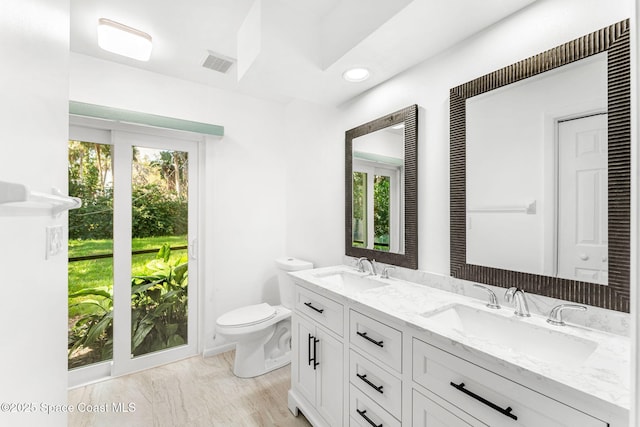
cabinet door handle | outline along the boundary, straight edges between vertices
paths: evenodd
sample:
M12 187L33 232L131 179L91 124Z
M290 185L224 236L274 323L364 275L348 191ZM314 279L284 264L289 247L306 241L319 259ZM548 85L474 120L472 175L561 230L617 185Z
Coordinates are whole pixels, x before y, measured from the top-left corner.
M383 394L383 385L377 386L367 379L367 375L365 374L363 375L356 373L356 376L359 378L371 387L380 393Z
M313 306L311 302L305 302L304 305L310 308L319 313L323 313L324 309L319 309Z
M313 369L316 370L316 368L319 364L317 361L317 349L316 345L320 341L310 334L308 334L308 364L310 367L313 361ZM312 355L312 341L313 343L313 358Z
M476 394L464 388L465 384L462 382L459 384L455 384L454 382L450 382L450 385L462 392L475 399L497 411L502 414L515 420L519 418L510 412L513 410L510 406L504 409L495 404Z
M377 341L367 336L367 332L362 333L358 331L357 330L357 335L361 336L362 337L372 343L382 348L383 347L384 347L382 339L381 341Z
M383 424L375 424L366 414L367 411L365 410L361 411L358 409L356 409L357 413L368 422L371 426L376 427L383 427Z
M316 369L316 368L319 364L319 362L317 362L317 348L316 346L318 342L319 344L319 339L316 339L314 336L313 341L313 352L314 350L313 367L315 371Z

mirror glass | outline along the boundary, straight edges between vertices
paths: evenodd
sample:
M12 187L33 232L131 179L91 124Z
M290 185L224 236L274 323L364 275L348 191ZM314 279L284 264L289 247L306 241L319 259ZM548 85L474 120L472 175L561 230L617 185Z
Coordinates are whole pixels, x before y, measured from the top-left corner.
M606 285L608 268L607 141L607 53L604 52L466 99L466 261L470 264Z
M395 253L404 254L404 219L402 214L404 210L404 123L400 123L353 139L353 158L352 163L353 177L352 202L353 206L352 215L352 246L357 247Z
M506 288L515 286L529 293L625 312L630 312L631 154L631 81L630 29L628 18L452 88L450 94L450 270L452 277Z
M416 104L348 130L345 134L345 252L348 256L369 258L384 263L414 269L418 269L417 206L417 156L418 108Z

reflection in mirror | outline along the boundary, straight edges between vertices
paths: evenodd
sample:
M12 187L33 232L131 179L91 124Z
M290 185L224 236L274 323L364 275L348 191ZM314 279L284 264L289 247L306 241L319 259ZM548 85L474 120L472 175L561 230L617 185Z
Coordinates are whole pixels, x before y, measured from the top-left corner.
M607 56L605 52L467 99L466 104L466 139L467 263L472 264L581 281L607 284Z
M450 89L450 228L450 271L452 277L503 287L517 286L526 292L626 312L630 309L631 140L631 64L629 20L624 20Z
M345 250L347 255L355 257L364 257L388 264L417 269L417 130L417 106L414 105L364 124L345 132Z
M404 222L401 214L404 210L404 197L402 193L404 178L404 123L400 123L353 139L353 246L395 253L404 253Z

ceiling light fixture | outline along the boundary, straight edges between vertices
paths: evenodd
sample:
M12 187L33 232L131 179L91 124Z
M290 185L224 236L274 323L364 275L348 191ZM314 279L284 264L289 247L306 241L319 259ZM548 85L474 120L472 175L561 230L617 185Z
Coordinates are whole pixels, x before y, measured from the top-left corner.
M98 43L101 48L110 52L138 60L143 61L148 61L150 57L152 49L152 39L150 35L146 33L117 22L104 18L100 18L98 24Z
M346 81L353 82L361 82L366 80L369 78L370 74L369 70L365 68L357 67L359 68L353 68L348 70L343 73L343 77Z

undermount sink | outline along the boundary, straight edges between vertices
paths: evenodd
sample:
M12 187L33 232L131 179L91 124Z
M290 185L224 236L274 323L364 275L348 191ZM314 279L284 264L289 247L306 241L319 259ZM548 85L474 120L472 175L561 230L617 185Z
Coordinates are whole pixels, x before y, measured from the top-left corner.
M375 279L375 277L367 275L361 273L345 271L342 271L332 271L315 274L316 277L329 285L349 291L356 292L385 286L388 284Z
M561 364L579 364L586 360L596 349L598 344L594 341L572 335L541 325L536 325L522 319L495 314L461 304L455 304L442 309L421 314L425 318L451 329L472 341L481 341L492 346L499 347L502 352L508 352L512 354L522 354L540 361Z

